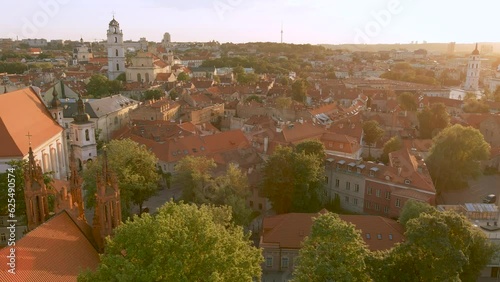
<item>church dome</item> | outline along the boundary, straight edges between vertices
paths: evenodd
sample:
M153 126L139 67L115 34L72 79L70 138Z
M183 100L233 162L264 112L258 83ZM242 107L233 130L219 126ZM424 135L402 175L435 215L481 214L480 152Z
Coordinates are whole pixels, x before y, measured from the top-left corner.
M113 18L110 22L109 25L112 26L117 26L120 24L115 20L114 16Z

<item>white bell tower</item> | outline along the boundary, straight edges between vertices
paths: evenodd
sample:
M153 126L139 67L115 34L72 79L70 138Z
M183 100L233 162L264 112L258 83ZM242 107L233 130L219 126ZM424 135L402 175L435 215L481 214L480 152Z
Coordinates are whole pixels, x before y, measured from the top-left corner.
M88 161L92 160L97 157L97 145L95 137L95 126L94 122L90 121L90 117L85 110L85 105L80 95L77 101L77 111L73 117L74 121L71 124L71 144L73 147L75 157L78 164L78 169L81 170Z
M479 90L479 83L480 73L481 67L480 54L478 50L478 45L476 42L476 47L469 57L469 62L468 60L466 79L464 87L464 90L469 91L475 91Z
M118 22L114 18L110 21L109 26L107 33L108 64L108 76L109 80L115 80L120 74L125 72L125 52L123 42L123 34Z

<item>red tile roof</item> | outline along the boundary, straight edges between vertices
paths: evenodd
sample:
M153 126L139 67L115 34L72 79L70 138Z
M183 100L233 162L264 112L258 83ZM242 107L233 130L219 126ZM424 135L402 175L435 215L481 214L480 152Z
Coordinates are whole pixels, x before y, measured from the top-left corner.
M0 271L0 281L76 281L77 276L81 270L90 269L94 270L98 266L99 260L99 256L97 251L72 219L67 212L61 212L45 223L41 225L16 242L15 248L16 260L16 275L6 272L7 258L10 252L10 248L4 248L0 250L0 262L2 265L2 271Z
M34 150L56 135L61 133L63 129L53 118L42 101L32 88L25 88L0 95L0 137L0 157L23 157L28 154L29 144L27 134L30 133L32 146Z
M263 233L261 239L261 244L278 244L281 248L300 249L304 238L310 234L311 228L313 223L313 219L319 215L318 213L291 213L274 216L265 217L263 221ZM367 244L370 250L386 250L391 248L397 243L404 241L404 231L402 226L394 220L385 218L379 216L363 215L340 215L340 218L355 225L357 229L361 230L362 237ZM370 239L365 235L370 233Z

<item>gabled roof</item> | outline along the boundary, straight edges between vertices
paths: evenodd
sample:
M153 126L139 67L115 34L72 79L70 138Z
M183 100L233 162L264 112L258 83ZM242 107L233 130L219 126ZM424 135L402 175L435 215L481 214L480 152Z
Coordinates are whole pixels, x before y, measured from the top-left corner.
M319 216L319 213L291 213L280 215L265 217L263 221L263 232L260 244L277 244L280 248L291 249L301 249L303 241L305 237L310 235L313 222L313 218ZM361 230L361 234L369 249L373 251L378 250L387 250L393 247L397 243L404 241L404 231L402 226L394 220L385 218L379 216L363 215L340 215L340 218L355 225L357 229ZM370 234L368 239L366 234Z
M0 95L0 158L15 157L23 157L28 154L29 142L27 135L29 131L31 137L31 142L33 149L37 148L43 144L49 139L62 132L63 128L53 119L50 113L41 99L32 88L26 88L18 90Z
M12 275L6 271L7 257L10 252L10 248L5 248L0 250L0 260L3 266L0 272L0 281L76 281L77 276L82 270L89 269L95 270L99 263L99 256L97 251L78 226L66 211L63 211L35 229L16 242L16 274Z

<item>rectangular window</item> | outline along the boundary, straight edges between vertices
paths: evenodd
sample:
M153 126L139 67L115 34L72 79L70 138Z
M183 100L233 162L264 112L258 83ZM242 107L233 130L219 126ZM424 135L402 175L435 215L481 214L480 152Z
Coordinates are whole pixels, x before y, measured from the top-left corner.
M337 179L335 181L335 187L337 187L338 189L340 182L340 181L341 180Z
M252 201L251 200L249 204L251 208L253 208L254 202Z
M359 184L355 184L354 189L355 192L359 192Z
M345 196L345 202L348 203L349 203L349 197L347 196Z
M372 188L370 187L371 188L367 188L367 193L368 195L372 195Z
M395 204L396 207L400 207L400 200L401 199L397 198Z
M328 176L325 176L325 183L328 184L329 183L329 179Z
M271 257L266 257L266 267L272 267L273 265L273 258Z
M356 207L358 204L358 199L356 198L353 199L353 203Z
M289 264L289 260L288 257L282 257L281 264L281 268L288 268Z
M380 205L376 203L375 205L375 209L376 211L380 211Z
M390 207L386 206L384 208L384 213L387 214L389 213L389 208Z
M380 189L376 189L376 197L380 197Z
M6 234L4 233L3 232L0 236L1 243L2 242L6 242Z
M391 192L387 191L386 194L385 198L388 200L390 200Z
M371 208L371 202L367 201L365 203L366 208L369 209Z
M350 182L346 182L346 190L350 190Z

